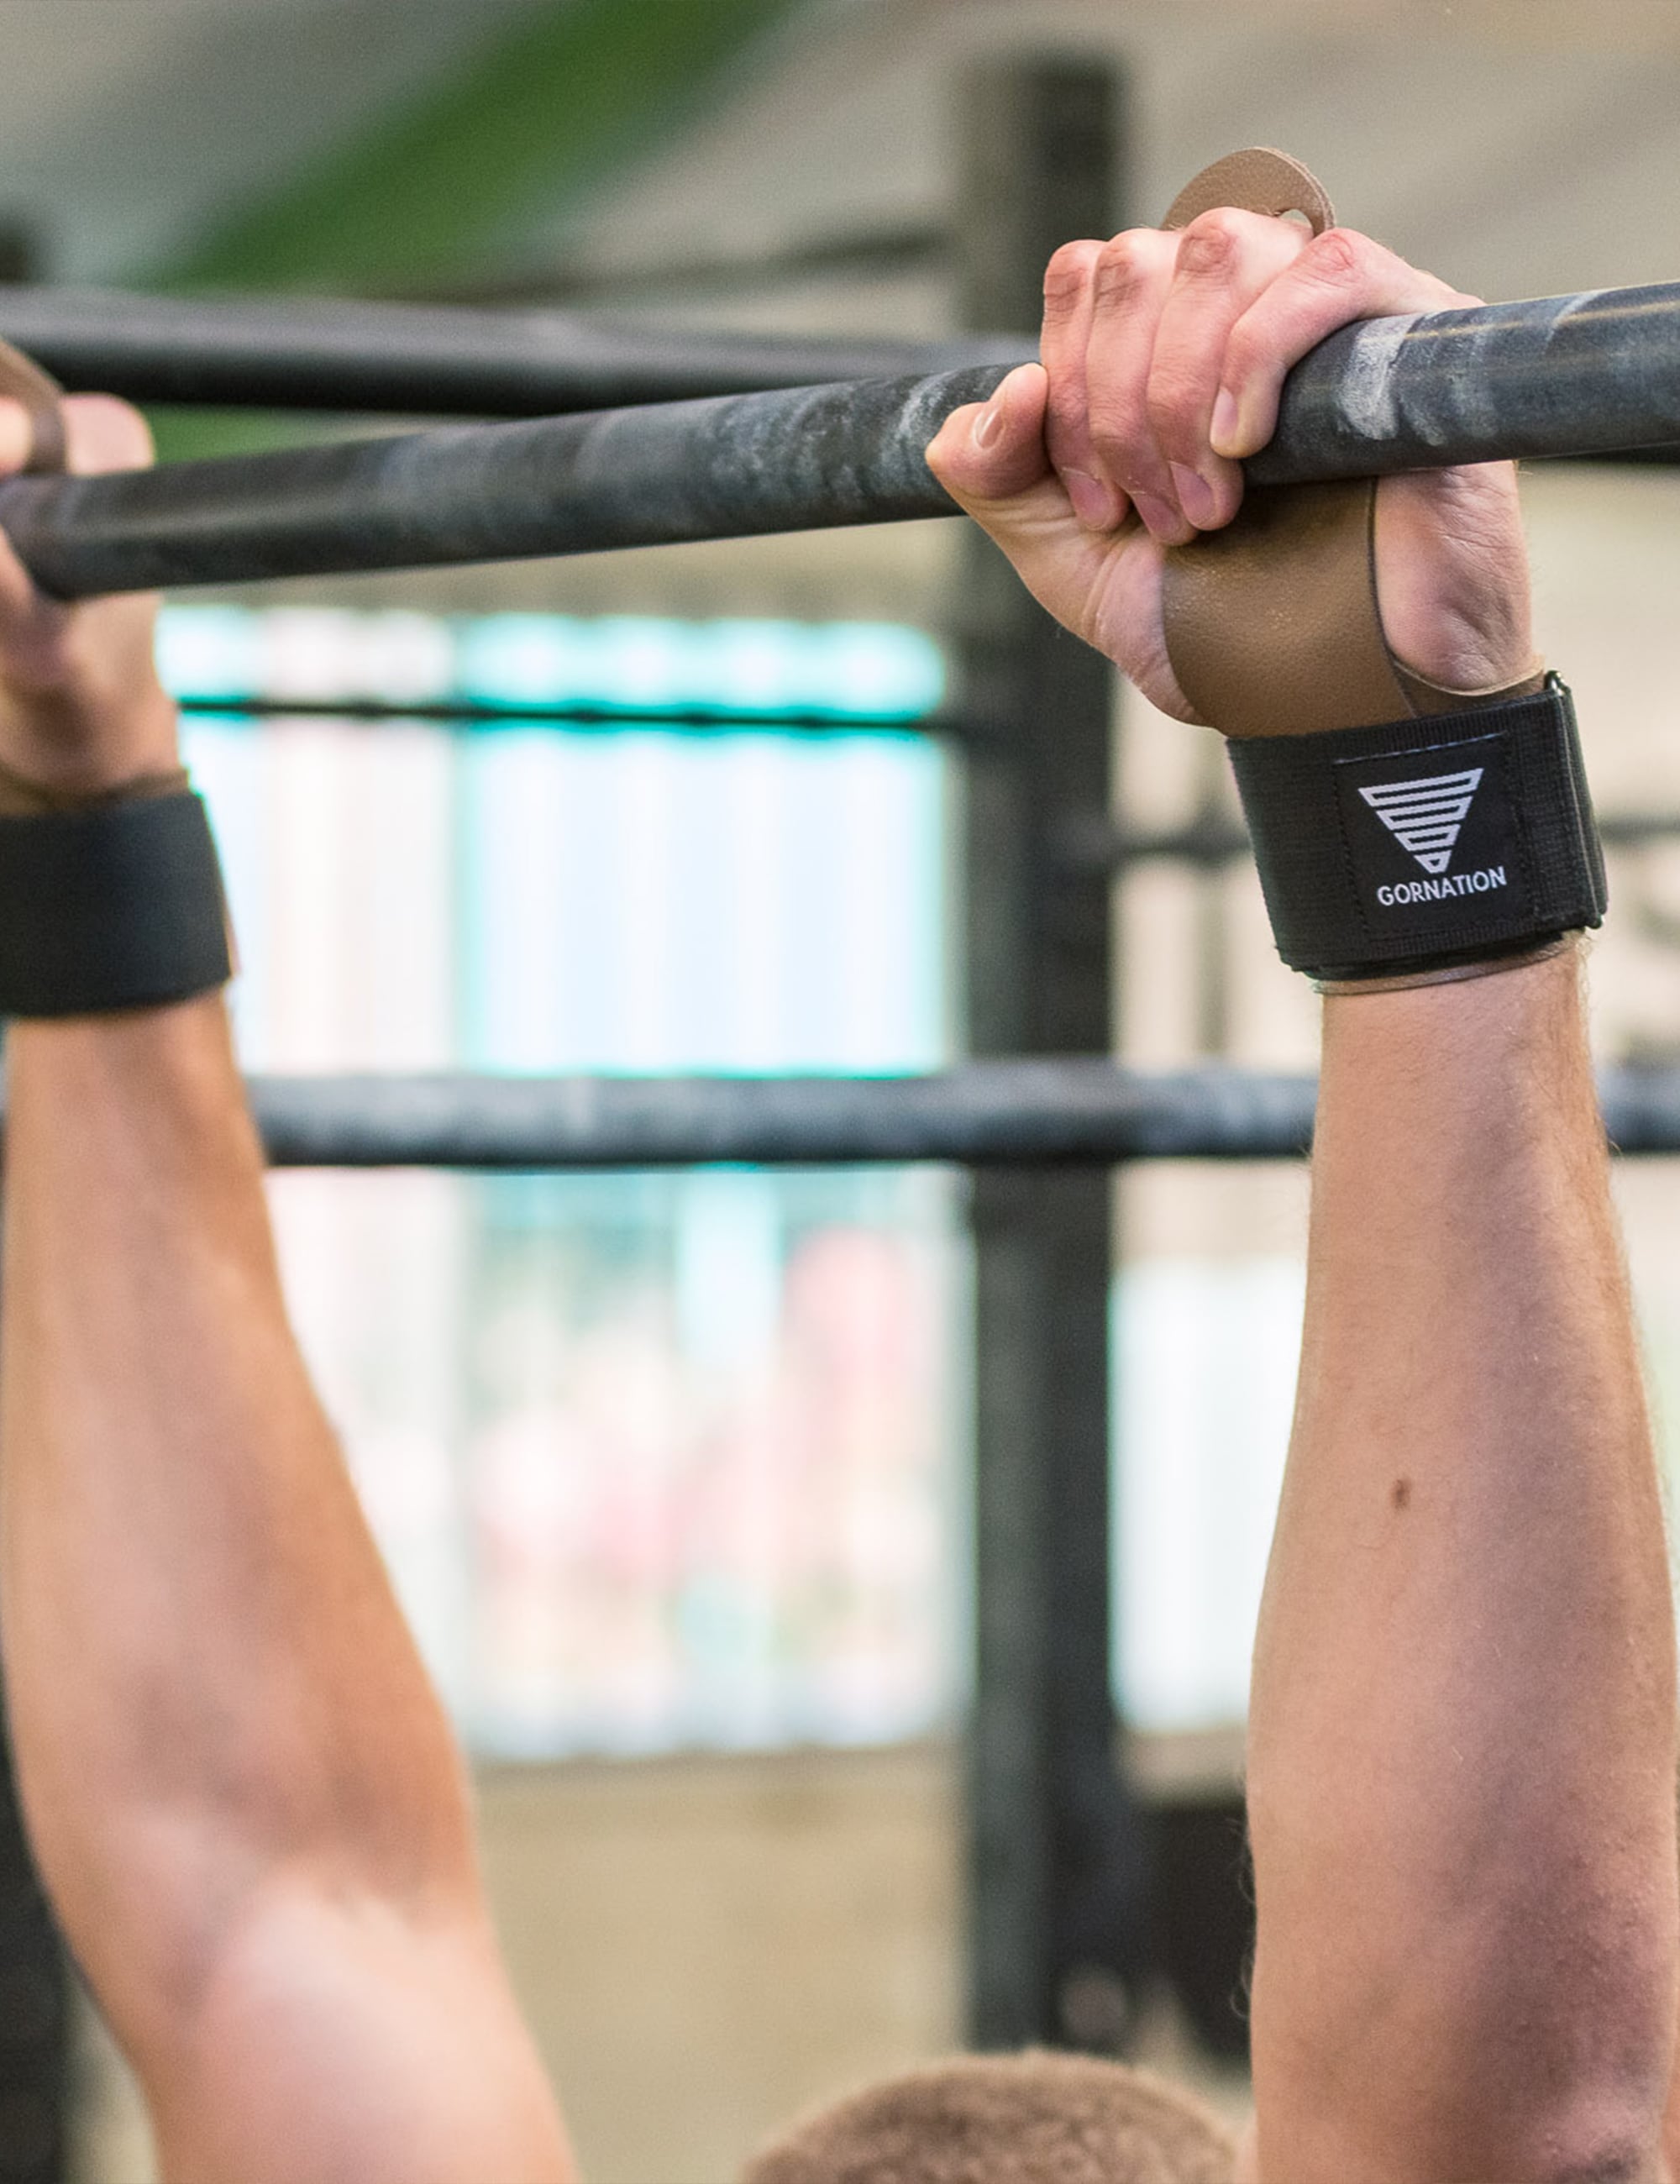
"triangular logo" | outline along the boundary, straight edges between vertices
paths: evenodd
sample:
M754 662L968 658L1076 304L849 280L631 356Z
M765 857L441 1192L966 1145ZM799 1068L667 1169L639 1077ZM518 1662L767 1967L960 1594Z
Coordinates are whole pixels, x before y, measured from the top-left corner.
M1476 768L1456 773L1361 788L1359 794L1384 824L1427 872L1438 877L1448 870L1460 832L1485 770Z

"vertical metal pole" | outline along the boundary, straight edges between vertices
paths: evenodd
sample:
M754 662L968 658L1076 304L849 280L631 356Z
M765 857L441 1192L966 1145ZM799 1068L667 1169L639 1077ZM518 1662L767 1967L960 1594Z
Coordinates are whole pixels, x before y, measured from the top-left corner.
M68 2173L70 2148L70 1992L66 1952L35 1872L18 1805L3 1723L0 1718L0 2176L23 2184L61 2184Z
M68 1952L35 1869L23 1819L7 1724L3 1683L0 1681L0 2177L22 2184L63 2184L70 2167L72 2110L70 2067L70 1985Z
M1199 1056L1222 1060L1230 1050L1231 1033L1228 927L1229 866L1221 862L1188 871L1193 890L1196 937L1196 1051ZM1221 744L1209 737L1199 754L1198 799L1192 824L1199 829L1215 830L1229 822L1228 766Z
M976 1678L967 1753L970 2036L982 2048L1037 2042L1106 2045L1125 1993L1142 1969L1144 1883L1142 1828L1117 1774L1111 1699L1109 1507L1110 1177L1095 1170L978 1174L972 1197L976 1267ZM1065 822L1110 810L1114 676L1106 664L1039 610L997 552L976 533L965 549L957 633L971 700L1002 728L972 747L966 784L966 960L970 1045L975 1055L1111 1052L1113 985L1109 881L1060 875L1051 852ZM1121 84L1107 62L1052 54L983 62L965 83L958 233L965 320L977 331L1036 331L1045 263L1060 242L1121 226Z

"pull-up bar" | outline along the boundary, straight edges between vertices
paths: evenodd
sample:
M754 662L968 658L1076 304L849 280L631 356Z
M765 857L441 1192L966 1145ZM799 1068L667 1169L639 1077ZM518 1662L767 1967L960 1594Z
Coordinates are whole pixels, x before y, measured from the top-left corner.
M948 515L953 510L924 461L925 445L953 409L990 395L1004 373L996 361L952 373L746 394L511 424L453 427L89 479L21 479L0 488L0 524L42 586L60 597L276 577L524 558ZM1276 439L1248 468L1255 482L1276 483L1382 474L1505 457L1586 455L1680 442L1680 283L1372 321L1333 336L1291 375Z
M31 355L69 390L110 392L138 402L487 418L533 417L858 379L931 375L975 364L1010 365L1036 352L1007 337L925 342L780 337L658 328L552 309L520 310L289 298L159 298L106 291L0 287L0 336Z
M783 1166L941 1163L1048 1167L1163 1160L1281 1160L1300 1156L1311 1140L1316 1088L1310 1078L1253 1073L1214 1066L1163 1074L1131 1072L1096 1057L1046 1057L977 1062L930 1076L895 1078L517 1078L467 1076L253 1078L250 1092L271 1163L309 1167L443 1167L469 1170L643 1169L720 1163ZM1680 1151L1680 1071L1627 1067L1604 1072L1599 1086L1606 1128L1616 1150L1648 1155Z

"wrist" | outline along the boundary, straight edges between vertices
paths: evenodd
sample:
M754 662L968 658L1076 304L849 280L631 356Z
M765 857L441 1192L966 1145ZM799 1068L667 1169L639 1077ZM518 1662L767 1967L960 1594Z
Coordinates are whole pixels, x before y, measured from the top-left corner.
M171 775L180 769L179 718L175 702L153 679L145 688L114 702L69 693L36 694L0 707L0 771L11 783L13 809L28 809L32 799L46 808L104 798L138 783Z
M1577 975L1585 933L1578 928L1501 955L1476 958L1444 967L1363 979L1316 979L1315 990L1327 1002L1345 999L1366 999L1471 983L1491 978L1507 978L1566 959L1573 967L1570 975Z
M1405 1053L1430 1057L1430 1074L1453 1077L1466 1056L1488 1039L1540 1039L1544 1027L1561 1022L1584 1027L1584 937L1575 933L1555 951L1510 966L1498 977L1470 982L1391 990L1366 995L1344 992L1326 997L1322 1024L1326 1064L1333 1067L1351 1054ZM1555 1058L1561 1062L1563 1049L1551 1039Z

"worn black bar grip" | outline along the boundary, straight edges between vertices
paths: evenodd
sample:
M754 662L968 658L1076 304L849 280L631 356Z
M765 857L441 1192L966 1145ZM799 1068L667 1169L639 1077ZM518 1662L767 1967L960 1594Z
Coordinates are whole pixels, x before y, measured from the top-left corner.
M14 481L0 488L0 524L42 588L62 598L152 588L531 557L949 515L953 505L926 466L925 446L954 408L990 396L1004 373L995 362L935 377L871 380L509 424L457 427L93 478ZM1290 375L1275 440L1248 468L1256 482L1286 482L1376 475L1511 456L1577 456L1680 442L1680 284L1372 321L1334 335Z

